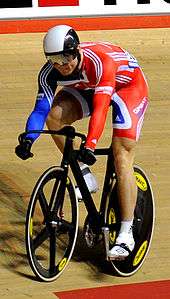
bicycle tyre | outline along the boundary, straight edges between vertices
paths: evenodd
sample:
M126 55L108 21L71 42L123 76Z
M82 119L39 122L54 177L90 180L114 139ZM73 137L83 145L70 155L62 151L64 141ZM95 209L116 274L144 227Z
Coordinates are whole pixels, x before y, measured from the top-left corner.
M135 247L131 254L123 261L110 261L112 267L116 273L120 276L130 276L136 273L141 267L144 262L149 251L152 239L154 227L155 215L155 209L154 198L152 188L149 180L145 173L139 166L134 166L134 174L136 178L137 188L138 186L137 200L134 214L133 229L133 233L135 241ZM108 205L106 205L105 217L106 224L110 230L110 235L109 248L110 250L113 246L119 231L121 218L119 210L117 192L117 183L115 183L112 191L108 200Z
M45 171L38 180L33 190L27 210L25 234L26 248L28 260L32 270L38 279L43 281L50 282L59 277L66 267L72 256L76 241L78 229L78 203L72 183L69 177L67 177L64 199L62 203L60 202L59 189L62 184L62 180L64 171L61 167L53 166ZM58 204L58 208L54 210L54 201ZM50 217L55 214L55 221L51 221ZM56 201L52 195L55 187Z

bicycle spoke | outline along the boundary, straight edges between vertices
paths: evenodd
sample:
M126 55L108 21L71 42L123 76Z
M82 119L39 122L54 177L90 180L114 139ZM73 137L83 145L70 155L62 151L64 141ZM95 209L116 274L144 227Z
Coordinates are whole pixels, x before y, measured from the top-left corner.
M35 250L37 248L49 237L49 233L47 229L47 227L43 228L45 229L41 229L43 230L39 233L38 234L32 241L33 245L33 249Z
M55 197L56 197L57 191L59 184L59 180L61 179L56 179L55 184L54 182L54 187L53 187L50 199L49 209L51 210L52 209L52 205L53 205Z
M64 197L65 195L65 188L66 188L64 183L61 182L58 188L57 194L58 200L59 201L55 201L54 208L53 206L54 210L58 210L59 208L62 209Z
M55 265L56 249L56 230L57 229L53 228L50 235L50 271L52 274L55 270Z
M44 214L44 219L47 219L48 215L49 207L44 193L43 190L40 190L38 196L39 194L39 202L42 210L43 216Z

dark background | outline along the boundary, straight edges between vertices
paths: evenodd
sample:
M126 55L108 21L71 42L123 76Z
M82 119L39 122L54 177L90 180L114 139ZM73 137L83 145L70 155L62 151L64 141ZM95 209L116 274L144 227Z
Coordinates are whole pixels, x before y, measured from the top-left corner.
M104 0L104 5L116 5L117 3L117 1L115 0ZM137 3L140 4L150 4L150 0L138 0ZM165 0L166 2L170 1L170 0Z
M21 7L19 8L24 7L32 7L32 0L0 0L0 8L16 8Z

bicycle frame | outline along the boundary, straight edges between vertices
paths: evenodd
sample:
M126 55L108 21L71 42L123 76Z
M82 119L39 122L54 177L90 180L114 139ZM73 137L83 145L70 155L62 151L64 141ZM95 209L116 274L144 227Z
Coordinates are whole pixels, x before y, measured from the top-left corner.
M80 133L76 133L74 127L70 126L67 126L62 129L58 131L50 130L34 130L27 132L22 133L19 137L19 142L29 133L51 134L60 135L65 135L66 137L62 161L61 162L61 166L64 170L64 174L63 179L65 183L68 175L68 168L69 164L76 181L76 182L80 189L85 206L89 216L92 222L92 226L95 228L101 228L104 224L104 217L103 213L106 202L106 198L109 192L110 181L113 177L114 170L113 155L111 147L109 148L101 148L95 150L95 155L107 156L107 161L105 173L105 178L101 198L100 207L98 211L94 202L91 194L89 191L84 179L77 159L79 150L73 150L73 140L76 136L81 138L81 144L80 149L84 145L86 137L85 135ZM65 194L62 192L61 190L61 194Z
M91 220L91 223L92 227L96 228L100 228L104 225L103 220L103 213L106 197L108 193L108 182L109 182L113 172L113 158L111 148L96 149L95 151L95 155L103 155L108 156L106 169L106 173L105 177L104 186L101 199L100 207L99 212L97 209L92 196L88 189L81 171L77 158L79 151L80 150L74 150L73 147L73 139L67 136L64 149L63 158L61 162L61 167L64 168L65 173L67 173L63 176L66 178L68 173L68 165L70 165L71 170L82 195L83 201L85 205L86 209Z

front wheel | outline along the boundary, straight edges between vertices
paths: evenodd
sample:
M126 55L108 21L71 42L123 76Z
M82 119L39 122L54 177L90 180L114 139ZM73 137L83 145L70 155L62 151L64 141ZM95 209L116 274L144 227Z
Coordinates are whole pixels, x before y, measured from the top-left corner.
M150 246L154 229L155 209L153 193L149 179L141 168L135 165L134 170L134 174L136 179L136 183L138 188L137 199L134 215L133 228L133 234L135 241L135 247L131 254L123 261L111 261L111 264L117 274L121 276L129 276L137 272L142 265L148 253ZM115 182L114 186L110 195L108 199L108 204L106 205L105 218L106 224L109 228L109 250L113 247L120 228L121 217L118 203L117 188L117 182Z
M39 279L47 282L55 280L65 269L72 255L75 245L78 229L78 205L73 186L69 177L65 178L64 169L54 166L44 172L37 182L32 193L27 212L26 219L26 232L25 234L27 254L30 265L34 273Z

